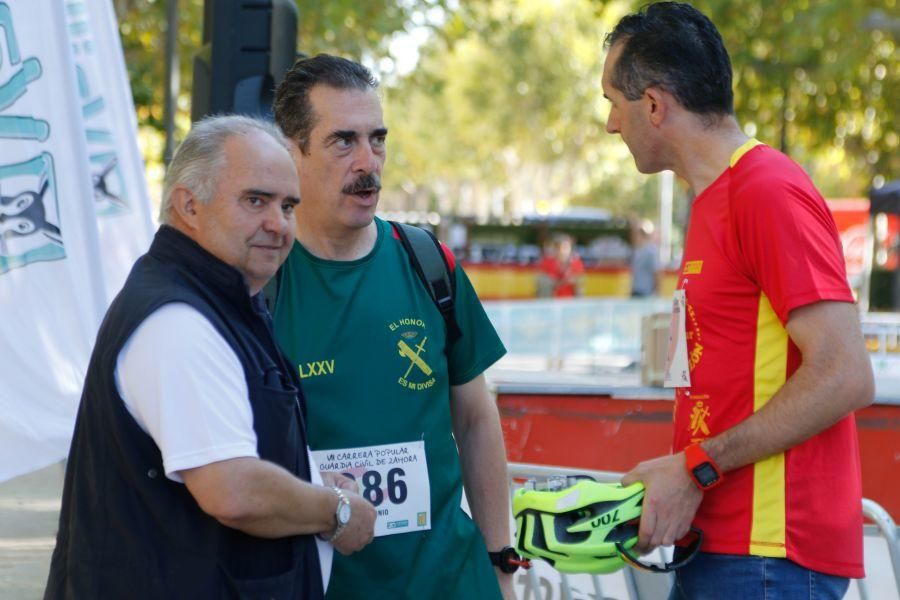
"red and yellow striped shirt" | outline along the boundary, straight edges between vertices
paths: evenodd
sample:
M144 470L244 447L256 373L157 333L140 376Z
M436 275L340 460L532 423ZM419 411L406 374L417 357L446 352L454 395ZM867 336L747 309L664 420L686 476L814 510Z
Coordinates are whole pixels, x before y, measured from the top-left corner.
M727 170L694 200L678 288L686 290L686 324L691 387L676 390L674 450L711 437L739 423L764 406L800 365L802 358L784 328L791 310L820 301L854 301L847 282L838 232L826 204L801 167L782 154L752 139L735 153ZM694 523L705 532L704 550L719 553L784 557L813 570L846 577L863 577L861 494L861 479L855 421L851 415L805 442L778 455L728 473L724 484L706 493Z

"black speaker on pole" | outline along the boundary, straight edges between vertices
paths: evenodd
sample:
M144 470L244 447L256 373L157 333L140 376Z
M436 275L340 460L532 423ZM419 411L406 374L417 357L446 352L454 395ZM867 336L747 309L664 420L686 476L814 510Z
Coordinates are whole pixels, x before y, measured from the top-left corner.
M206 0L204 9L203 45L194 58L191 117L194 122L209 114L235 113L272 118L271 107L275 89L295 60L296 50L298 12L294 0Z

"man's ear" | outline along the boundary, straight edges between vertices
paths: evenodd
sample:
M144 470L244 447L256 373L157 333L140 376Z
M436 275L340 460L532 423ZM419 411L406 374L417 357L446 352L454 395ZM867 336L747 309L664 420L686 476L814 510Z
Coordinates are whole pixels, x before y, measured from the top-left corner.
M197 229L198 225L198 218L197 209L200 202L196 197L191 190L183 186L177 186L172 190L171 197L171 210L176 221L180 222L185 226L193 230Z
M673 101L673 97L667 92L657 87L649 87L644 91L649 120L651 124L658 127L663 123L669 109L669 103Z

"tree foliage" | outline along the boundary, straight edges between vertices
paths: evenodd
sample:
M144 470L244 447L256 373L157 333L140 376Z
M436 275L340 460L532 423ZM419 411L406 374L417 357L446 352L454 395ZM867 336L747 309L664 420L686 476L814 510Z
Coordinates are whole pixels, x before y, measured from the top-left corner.
M166 10L168 5L165 0L115 0L114 4L117 14L125 59L128 68L135 105L140 125L160 131L164 129L165 61L165 38L167 30ZM203 0L178 0L179 16L178 20L179 76L182 86L182 92L179 102L182 113L186 115L189 111L190 87L192 62L190 52L201 46L202 34Z
M165 126L163 122L165 79L165 39L167 28L167 1L178 1L178 34L180 90L178 101L178 126L182 135L189 126L189 120L193 57L202 44L204 0L113 0L117 16L140 126L162 132ZM427 15L428 11L443 10L444 0L296 0L299 14L298 51L308 54L329 52L359 59L385 56L391 37L421 15Z
M898 19L896 0L845 0L837 1L798 0L762 3L748 0L711 1L696 2L719 26L735 67L736 107L739 119L767 143L782 148L811 170L817 182L831 195L862 195L876 178L900 178L900 138L897 131L897 110L900 105L900 64L897 47Z
M602 206L621 212L643 203L648 210L653 203L652 183L645 178L620 176L634 170L623 144L605 133L605 106L599 88L603 57L603 34L628 6L615 1L601 7L587 0L491 0L467 5L447 20L441 30L422 51L418 70L386 92L388 119L401 125L391 132L393 169L399 168L403 191L419 202L435 197L450 198L436 207L448 211L456 198L467 213L469 203L489 208L497 216L559 208L576 203ZM468 200L473 195L481 197L481 203Z
M387 48L394 34L402 31L415 21L426 22L428 11L443 12L446 0L297 0L300 17L298 37L300 51L312 55L323 52L359 58L369 55L382 57L387 55Z
M648 215L655 209L656 181L637 173L624 143L604 131L608 106L599 89L604 36L625 13L636 9L645 0L310 0L297 2L300 14L299 49L306 53L331 52L362 60L382 76L386 115L391 132L385 206L474 212L476 206L487 206L496 214L592 203L623 213L633 210ZM746 130L771 146L782 147L809 170L826 196L862 196L874 181L900 177L900 158L897 116L900 94L897 0L695 0L720 28L734 63L737 114ZM162 127L166 0L114 0L140 123L158 132ZM188 126L192 52L201 44L203 0L179 0L180 95L181 131ZM400 36L427 31L415 70L405 75L393 69L402 57L392 44Z
M623 14L637 8L643 1L602 3L574 0L485 0L468 4L451 18L423 51L419 68L388 94L390 116L403 127L394 137L394 164L401 166L404 193L413 197L428 197L428 189L463 191L474 186L489 198L515 198L517 206L593 204L627 212L623 204L647 215L655 210L655 181L638 174L620 139L604 133L607 105L599 91L603 37ZM695 2L719 26L734 63L737 115L745 130L768 144L783 148L810 171L826 196L863 195L873 182L900 176L897 124L900 72L896 43L896 0L775 0L707 0ZM507 203L488 202L500 213L508 209Z

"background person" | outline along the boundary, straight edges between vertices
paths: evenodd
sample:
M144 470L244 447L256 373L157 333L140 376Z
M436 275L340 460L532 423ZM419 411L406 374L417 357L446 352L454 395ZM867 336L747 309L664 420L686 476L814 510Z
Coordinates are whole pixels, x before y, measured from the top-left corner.
M418 277L390 225L375 216L385 159L387 130L372 74L360 64L333 56L321 55L296 62L277 91L274 108L277 121L290 140L304 196L297 210L297 241L278 277L278 294L274 314L278 339L302 375L309 406L311 447L324 458L359 457L347 470L355 475L364 495L379 506L375 541L358 555L336 558L329 598L498 598L498 580L512 599L511 575L494 570L487 551L500 551L510 540L506 458L497 409L482 372L506 352L460 265L455 265L455 315L463 336L449 345L444 319ZM474 522L459 507L464 482ZM377 464L376 456L393 457L397 464Z
M317 549L314 534L339 535L332 541L342 553L358 550L371 540L375 508L356 494L309 483L319 477L309 461L304 420L305 405L296 374L278 350L259 290L281 265L293 242L294 208L298 202L298 177L283 137L273 125L241 117L220 117L198 122L177 151L166 177L160 227L147 254L139 259L103 321L87 373L66 472L58 538L52 559L45 598L242 598L315 599L324 596L320 558L331 560L326 548ZM327 473L331 485L343 478Z
M660 2L623 18L606 40L609 50L602 77L603 92L611 104L606 130L622 137L642 174L671 169L695 192L675 300L684 304L685 364L670 371L679 380L674 415L674 454L641 463L623 478L623 483L644 482L646 489L638 546L643 550L674 543L693 524L705 532L704 552L677 572L673 598L839 598L846 592L849 577L863 577L860 465L853 411L872 402L873 378L846 275L840 242L829 210L807 175L790 158L744 135L734 116L731 63L719 33L709 19L688 4Z
M651 221L643 219L632 228L633 245L630 266L630 270L632 278L631 297L645 297L655 295L657 291L658 247L654 240L654 228Z
M556 285L556 270L555 268L557 248L554 239L547 239L542 246L541 258L538 266L536 294L538 298L552 298Z
M564 234L559 234L553 237L553 253L545 253L540 265L541 274L552 283L552 296L556 298L567 298L581 295L584 271L583 262L573 248L573 240L571 236Z

